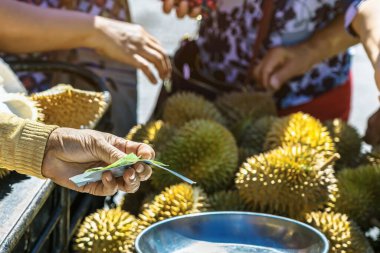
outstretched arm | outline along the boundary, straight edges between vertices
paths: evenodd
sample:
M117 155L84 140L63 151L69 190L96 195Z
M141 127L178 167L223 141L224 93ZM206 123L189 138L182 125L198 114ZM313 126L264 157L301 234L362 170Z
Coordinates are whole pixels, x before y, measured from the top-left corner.
M142 70L147 75L151 82L156 83L157 81L148 64L154 64L162 79L166 78L170 75L171 69L170 61L164 50L156 39L145 31L141 26L127 23L106 18L68 10L46 9L12 0L0 0L0 51L14 53L19 53L36 52L69 49L83 47L94 49L100 54L120 62L131 65Z

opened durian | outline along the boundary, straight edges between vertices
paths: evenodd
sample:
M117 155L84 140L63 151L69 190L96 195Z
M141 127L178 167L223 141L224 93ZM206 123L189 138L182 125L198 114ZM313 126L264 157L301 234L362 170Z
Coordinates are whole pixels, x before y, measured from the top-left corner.
M158 154L158 160L171 166L171 168L183 174L198 183L204 189L208 192L225 189L233 179L238 164L238 151L235 140L231 133L221 125L213 121L205 120L195 120L187 123L177 131L176 135L167 143L165 149ZM161 170L155 170L152 176L152 183L155 188L161 190L165 187L179 182L179 179Z
M167 124L166 125L162 120L149 122L145 125L139 124L132 128L126 137L127 140L131 140L133 141L145 143L151 145L155 150L159 152L165 145L174 134L175 133L175 129Z
M299 144L307 146L314 149L319 152L323 152L326 157L331 157L336 152L334 144L326 127L323 126L320 121L307 114L299 112L288 116L276 121L272 126L267 136L264 146L265 150L270 150L278 147L290 145L295 145Z
M43 123L58 125L62 127L83 128L92 128L105 112L108 106L107 102L110 98L108 93L85 91L75 89L69 85L58 85L48 90L40 93L33 94L30 98L37 103L37 105L44 117Z
M215 105L208 101L202 97L193 93L187 92L182 92L176 94L172 96L166 101L163 112L163 120L168 123L174 126L179 127L192 120L198 119L211 120L215 121L222 124L224 123L224 119L222 115L215 106Z
M38 103L37 103L28 97L22 94L6 93L4 94L0 94L0 102L3 106L2 110L9 113L17 116L24 119L28 119L34 121L43 121L44 117L43 113L41 111L38 107Z
M248 157L264 152L264 145L266 136L270 129L273 124L278 118L271 116L265 116L260 119L247 127L243 132L238 141L240 157L240 161L244 161Z
M235 180L237 188L241 196L250 207L265 212L297 218L308 212L322 208L329 203L334 203L334 199L337 191L336 179L334 175L334 171L330 165L332 159L326 160L322 154L311 148L306 146L296 145L298 146L289 146L276 149L264 154L257 155L247 159L238 172Z
M340 195L337 199L336 206L336 210L347 214L361 227L365 230L368 229L372 226L371 221L375 219L380 219L380 197L379 193L380 187L380 165L366 165L353 169L345 169L339 172L337 176Z
M336 120L326 122L326 125L329 131L330 135L334 142L337 151L341 157L336 163L336 168L340 169L344 167L354 167L358 162L361 150L361 139L356 129L339 119L334 119Z
M374 252L365 236L359 228L354 222L350 221L347 215L339 213L313 212L306 215L306 222L320 231L327 237L330 242L330 253L372 253Z
M236 190L232 190L228 191L220 191L213 194L209 197L210 208L208 208L212 211L246 211L248 210L247 206L243 200L241 198L239 194Z
M134 248L134 240L137 235L137 230L138 224L134 216L118 208L114 209L106 210L103 209L96 212L85 218L85 219L77 231L76 238L74 244L74 249L78 252L105 252L132 253Z
M233 93L228 93L221 96L215 102L217 107L222 113L225 117L227 121L226 123L229 129L233 131L236 136L240 136L242 131L250 124L255 121L264 116L272 115L273 116L277 115L276 106L274 101L271 95L266 93L258 92L231 92Z
M206 210L208 206L207 202L207 198L202 189L198 187L193 187L190 185L183 183L174 185L167 188L153 199L153 201L149 204L145 205L146 207L138 217L139 219L139 231L159 221L164 220L169 218L188 214L201 212Z

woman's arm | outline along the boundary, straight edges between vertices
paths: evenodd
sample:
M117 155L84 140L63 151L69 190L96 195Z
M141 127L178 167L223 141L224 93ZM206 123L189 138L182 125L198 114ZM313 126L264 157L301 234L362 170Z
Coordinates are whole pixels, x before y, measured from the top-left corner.
M131 65L142 70L154 84L157 81L149 67L149 63L154 64L158 71L162 79L169 77L171 70L170 61L164 50L156 39L151 36L140 26L97 16L81 13L76 11L49 9L42 8L12 0L0 0L0 51L14 53L19 53L36 52L69 49L81 47L85 47L94 49L99 53L105 56L123 63Z
M271 49L260 63L255 69L253 74L255 78L259 82L265 87L274 90L280 89L282 85L292 78L301 75L310 70L312 66L341 52L360 41L356 38L352 37L344 28L344 15L340 15L330 24L326 27L320 30L315 32L311 38L297 45L286 47L279 47Z
M354 31L359 37L375 70L375 78L379 91L380 89L380 2L377 0L368 0L359 6L358 12L352 23L352 27Z

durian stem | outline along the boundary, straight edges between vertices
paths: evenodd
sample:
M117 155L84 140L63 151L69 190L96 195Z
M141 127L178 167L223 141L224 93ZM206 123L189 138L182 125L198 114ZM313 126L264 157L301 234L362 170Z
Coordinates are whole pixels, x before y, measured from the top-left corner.
M325 169L330 165L339 159L340 159L340 155L337 153L333 154L320 168L320 170L324 170Z

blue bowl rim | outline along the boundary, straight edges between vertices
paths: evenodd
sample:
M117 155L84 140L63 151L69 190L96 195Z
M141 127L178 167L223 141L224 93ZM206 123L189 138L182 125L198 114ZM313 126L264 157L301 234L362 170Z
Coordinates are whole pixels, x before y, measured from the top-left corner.
M294 223L300 226L310 230L320 237L324 243L325 247L321 253L328 253L330 245L329 241L323 233L311 226L302 222L292 219L286 217L268 214L262 213L249 212L231 211L218 211L214 212L204 212L185 215L173 217L156 223L148 227L141 232L138 236L135 241L135 247L138 253L143 253L140 248L139 245L142 236L151 230L158 226L162 224L171 222L175 220L198 216L217 215L235 214L242 215L254 216L278 219L289 222Z

